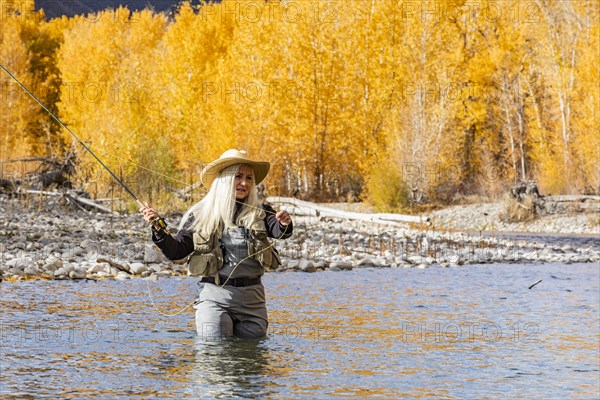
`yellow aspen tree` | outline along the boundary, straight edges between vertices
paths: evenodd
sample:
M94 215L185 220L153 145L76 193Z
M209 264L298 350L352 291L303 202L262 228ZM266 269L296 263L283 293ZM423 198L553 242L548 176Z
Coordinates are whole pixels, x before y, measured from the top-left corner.
M2 134L0 145L0 160L5 160L17 158L27 155L31 155L35 144L30 131L31 123L39 119L39 106L8 76L3 71L0 75L2 110L0 114L0 123ZM0 58L2 65L14 75L27 87L32 87L35 80L30 71L31 58L26 45L22 39L23 24L20 15L6 15L0 28Z
M146 94L147 81L144 72L148 67L148 55L157 44L164 30L165 18L147 11L133 14L123 7L113 10L107 10L94 16L76 17L72 27L65 32L65 40L59 54L58 64L62 74L61 100L59 104L61 115L71 128L116 170L124 179L135 175L141 161L141 157L147 155L148 142L152 143L152 136L148 135L151 128L146 124L147 113L152 108L152 101ZM113 184L109 176L101 176L101 186ZM90 169L97 172L102 170L92 162Z
M344 191L359 192L364 182L364 176L368 177L374 163L380 163L386 150L385 140L390 112L393 107L394 97L398 91L395 78L398 73L399 58L398 54L402 20L401 10L395 2L383 1L355 2L340 13L342 25L340 32L348 36L339 43L344 60L345 68L337 99L341 108L339 121L342 134L336 137L341 139L332 148L337 152L336 159L351 175ZM373 173L374 178L381 179L379 173Z
M547 39L543 44L548 51L547 66L545 70L551 83L556 103L556 115L559 122L555 128L558 132L556 144L561 150L562 173L554 177L558 180L554 185L558 190L569 192L575 189L575 168L573 164L573 143L575 135L573 124L574 94L577 81L577 67L580 62L580 48L579 44L583 37L584 29L579 11L578 2L553 1L543 0L541 8L545 21Z
M69 24L68 18L56 19L49 22L45 22L43 12L35 14L36 19L28 19L23 31L23 40L27 43L31 58L30 69L33 76L35 94L49 110L56 114L58 113L57 104L60 94L60 74L56 62L57 52L62 43L64 30ZM40 109L39 118L32 121L31 139L35 141L34 152L38 154L48 154L52 156L62 156L69 148L65 147L62 139L61 128L57 121L44 111Z
M215 75L219 64L225 56L227 49L230 44L233 28L230 22L223 23L219 15L214 15L212 5L205 4L195 8L184 2L170 23L161 44L157 49L155 62L157 70L156 86L153 90L161 120L158 124L173 153L178 167L190 174L197 175L203 162L207 162L219 156L223 149L231 146L231 142L225 133L229 130L224 124L224 116L216 111L215 104L211 101L216 91Z
M313 17L299 22L297 29L298 34L294 38L297 42L294 64L294 71L303 90L304 100L297 105L294 115L294 128L299 129L295 136L297 142L296 149L302 169L297 176L300 184L298 188L319 197L335 195L335 188L343 185L343 181L357 174L358 160L348 163L340 150L347 148L356 149L356 130L347 130L344 118L348 116L348 109L352 104L352 78L348 77L348 60L360 53L364 47L354 46L350 53L348 43L356 38L356 30L349 29L353 22L352 3L345 7L336 2L334 9L319 8L318 18ZM345 168L344 173L338 173L340 164ZM346 156L352 157L352 152Z
M600 47L600 4L593 2L587 2L577 5L581 7L578 12L581 18L583 31L577 52L580 56L576 71L577 77L574 87L574 101L576 105L573 109L573 129L575 133L573 140L573 156L577 179L576 188L579 193L594 194L600 194L600 131L600 55L598 51Z
M485 46L481 46L469 69L473 81L477 82L475 93L477 100L485 106L485 120L480 122L479 136L483 139L481 152L483 164L481 186L488 191L493 188L496 193L506 189L503 184L494 187L493 183L498 181L496 176L486 176L488 172L494 170L501 173L506 184L512 184L516 181L531 178L529 160L527 149L530 134L526 104L528 93L524 84L526 71L530 65L529 60L532 55L534 46L539 40L538 36L528 34L527 28L517 21L503 19L494 24L484 23L479 25L478 31Z
M394 73L395 78L394 85L397 89L389 118L389 150L394 152L392 156L401 172L403 183L417 201L423 195L435 196L440 192L437 187L447 182L441 173L455 166L460 152L450 148L461 142L456 137L452 137L456 108L460 106L461 96L454 93L457 83L464 79L461 75L462 44L456 27L437 14L407 13L404 8L401 13L402 21L396 54L398 67ZM427 3L423 7L435 6L435 2Z
M503 5L502 15L489 13L501 5L495 1L467 2L362 0L339 2L313 2L226 0L221 2L183 3L172 17L146 10L134 13L123 7L90 15L44 21L33 9L33 2L1 3L6 14L0 27L0 55L4 63L103 158L137 190L147 188L148 197L155 197L168 182L167 175L184 184L195 181L203 163L218 157L227 147L243 148L273 161L273 169L266 183L271 193L297 195L326 200L348 198L366 188L368 198L382 210L398 210L426 195L430 201L450 202L455 194L499 194L516 180L537 179L544 193L599 191L598 79L599 9L597 2L544 0ZM3 75L0 158L65 151L73 140ZM109 177L100 176L98 166L91 161L89 169L81 168L81 180L100 184L99 193L106 193L113 185Z
M320 23L314 19L314 4L298 3L293 18L285 13L289 11L284 3L274 5L273 14L255 14L252 19L243 11L247 5L263 7L260 2L237 2L241 15L235 22L235 33L226 58L220 66L217 80L219 95L212 96L212 102L223 110L221 114L226 116L227 125L236 143L253 151L270 156L274 163L274 172L266 183L278 190L309 192L322 194L333 171L330 166L329 158L332 154L328 147L334 135L335 118L333 114L330 85L338 76L343 63L335 44L339 35L331 23ZM231 7L227 2L223 2L223 7Z

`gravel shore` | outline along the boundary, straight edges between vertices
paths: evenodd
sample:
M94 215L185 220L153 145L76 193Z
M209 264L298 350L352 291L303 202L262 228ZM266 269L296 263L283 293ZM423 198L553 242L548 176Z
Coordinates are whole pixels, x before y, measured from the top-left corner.
M354 268L375 267L407 268L454 267L471 264L494 263L542 263L546 262L575 263L600 261L598 214L558 215L545 217L529 223L509 224L501 222L498 217L502 207L495 204L474 205L454 207L432 213L432 225L419 229L400 224L375 224L331 218L298 217L294 220L295 230L291 239L278 241L276 245L282 257L281 271L349 270ZM117 215L80 211L67 211L50 203L43 211L19 210L9 199L0 198L0 273L3 281L13 281L35 279L129 279L133 277L152 278L187 274L186 265L167 261L151 242L148 227L139 214ZM558 240L545 241L534 235L516 236L498 234L503 231L518 232L539 232L562 234ZM178 221L176 216L169 219L170 226L176 226ZM582 241L581 234L590 235Z
M513 223L502 221L501 216L505 207L499 203L484 203L451 207L431 213L432 222L440 229L444 229L460 231L486 231L536 233L600 235L600 213L581 213L544 215L533 221Z

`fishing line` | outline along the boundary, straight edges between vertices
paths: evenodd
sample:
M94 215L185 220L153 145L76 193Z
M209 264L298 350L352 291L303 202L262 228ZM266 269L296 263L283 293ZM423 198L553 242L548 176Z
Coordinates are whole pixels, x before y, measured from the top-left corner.
M274 238L274 241L267 247L245 257L237 263L227 277L223 284L217 286L223 288L230 279L232 275L240 264L244 261L260 253L268 250L275 245L277 241L281 240L287 232L289 225L286 225L282 234L279 238ZM194 300L176 312L169 314L161 311L155 303L151 291L148 279L146 279L147 292L153 307L161 316L172 317L179 315L195 304L195 300ZM265 211L266 213L277 214L273 211L265 210L261 207L251 205L239 200L234 200L235 203L241 204L247 207ZM99 150L109 155L120 159L126 162L134 163L117 156L106 152L102 150ZM162 175L162 174L147 168L141 167L149 171ZM163 175L175 181L179 180Z
M230 279L233 273L241 263L248 259L269 249L275 245L277 241L281 240L287 232L289 225L286 225L282 234L279 238L274 238L274 241L267 247L247 256L241 260L236 264L232 270L228 275L226 280L220 285L216 285L223 288ZM153 307L160 315L168 317L173 317L178 315L182 313L190 307L193 306L196 300L194 300L178 311L172 314L168 314L160 310L156 305L150 290L150 286L148 282L148 278L146 278L147 291ZM246 206L251 207L264 210L264 209L254 206L248 205ZM269 211L265 211L270 213L275 214L275 212ZM244 204L246 203L238 202Z
M54 119L68 132L72 135L75 140L81 144L85 150L95 158L109 173L138 204L143 207L145 206L135 194L110 170L82 140L49 109L24 85L11 73L1 64L0 68L11 78ZM159 217L149 222L159 230L165 229L166 225L161 217Z
M161 311L155 303L152 295L150 290L150 286L148 282L148 278L145 278L146 282L147 290L151 303L154 308L160 315L168 317L173 317L178 315L182 313L190 307L194 305L195 301L195 300L190 303L177 312L170 314L165 313Z
M86 151L93 156L96 161L110 173L110 174L137 203L141 206L145 206L133 192L108 168L84 142L47 107L23 84L10 72L2 65L0 63L0 68L11 78L34 100L55 120L69 133L70 133L77 142L81 144ZM185 182L139 164L108 152L106 150L98 149L100 152L128 163L135 165L135 166L163 177L175 182L181 183L187 185L187 182Z
M234 267L223 284L219 285L222 289L230 279L233 273L242 262L256 255L269 249L275 245L275 241L273 241L270 245L265 248L254 253L249 255L238 262ZM282 239L285 234L287 233L287 229L289 225L285 225L285 228L281 236L275 240L279 240Z
M125 191L137 201L141 203L137 196L109 169L81 139L73 132L50 110L30 91L12 74L7 70L4 66L0 65L0 68L20 86L31 97L49 114L68 132L84 147L84 149L90 153L111 175L124 189Z
M97 149L102 153L109 156L120 160L133 165L139 168L155 174L170 180L174 182L181 183L187 186L188 183L181 180L162 173L152 169L144 166L131 160L126 159L122 157L112 154L106 151L107 150Z
M0 64L0 68L11 78L34 100L62 127L92 156L121 186L141 207L147 207L125 184L122 180L118 178L86 144L46 106L23 84L10 72L4 66ZM244 261L260 253L269 249L275 245L275 241L267 247L247 256L236 264L223 284L218 286L223 287L229 281L236 268ZM185 306L184 308L173 314L166 314L161 312L156 305L150 292L150 288L147 280L146 280L149 296L152 304L159 313L166 316L175 316L181 313L195 303L193 302ZM159 217L149 222L159 231L166 229L166 224L162 218ZM177 180L155 171L137 164L137 166L154 173L168 178L177 181ZM286 225L281 237L275 240L280 240L287 232L288 225ZM104 153L120 159L122 158L104 151ZM245 204L249 207L260 209L262 208ZM236 200L236 203L246 204L245 203ZM126 161L132 163L131 161Z

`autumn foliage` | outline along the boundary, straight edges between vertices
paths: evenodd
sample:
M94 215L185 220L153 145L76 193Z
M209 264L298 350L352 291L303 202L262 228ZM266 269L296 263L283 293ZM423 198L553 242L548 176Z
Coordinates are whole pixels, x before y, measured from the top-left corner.
M291 195L316 200L369 200L382 210L400 210L415 200L448 203L468 194L497 195L519 180L537 180L543 193L598 193L600 186L599 51L600 45L599 4L595 1L418 1L364 0L350 1L227 0L195 6L183 2L175 15L121 8L90 15L46 21L41 14L32 12L33 2L1 2L0 62L27 86L142 197L159 198L170 187L181 188L196 182L201 167L230 147L244 148L256 157L272 161L272 171L265 183L268 194ZM28 155L79 153L78 181L96 196L105 196L115 185L91 157L5 74L0 74L2 90L0 162Z

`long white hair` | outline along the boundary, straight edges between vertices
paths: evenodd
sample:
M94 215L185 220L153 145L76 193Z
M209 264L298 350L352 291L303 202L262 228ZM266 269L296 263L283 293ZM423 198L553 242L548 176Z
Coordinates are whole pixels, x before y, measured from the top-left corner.
M256 186L252 181L248 196L243 200L236 200L235 193L235 176L238 174L241 164L237 164L224 168L213 182L206 196L187 211L182 218L179 229L184 227L189 217L193 215L194 219L192 230L199 233L204 238L209 238L212 233L224 228L230 228L242 225L247 228L251 228L255 221L262 219L266 216L259 202ZM244 203L241 211L234 222L234 218L236 202L240 202Z

